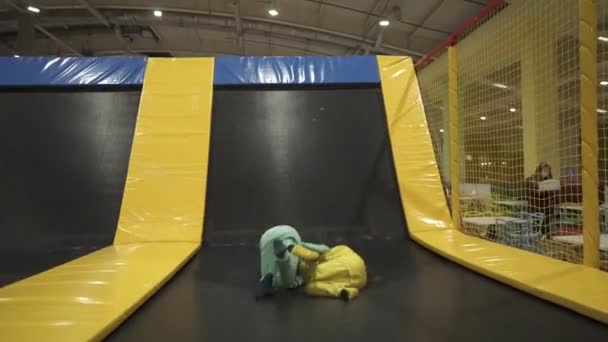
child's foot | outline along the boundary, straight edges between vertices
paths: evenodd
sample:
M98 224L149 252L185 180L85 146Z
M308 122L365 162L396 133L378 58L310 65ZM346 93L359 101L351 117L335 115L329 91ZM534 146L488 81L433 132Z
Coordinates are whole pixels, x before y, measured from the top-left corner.
M268 296L272 296L274 291L273 290L273 275L272 273L268 273L259 281L256 287L256 294L255 292L256 301Z
M343 301L348 302L349 300L349 294L347 290L346 289L342 289L340 293L340 297Z

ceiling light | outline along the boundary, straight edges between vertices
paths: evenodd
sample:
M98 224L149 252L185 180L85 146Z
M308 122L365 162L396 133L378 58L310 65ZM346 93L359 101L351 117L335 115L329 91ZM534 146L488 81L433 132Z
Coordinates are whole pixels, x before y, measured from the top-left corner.
M13 57L16 58L20 58L20 55L16 54L14 54Z
M268 9L268 14L274 17L274 16L278 16L279 14L278 10L277 10L273 8L272 7L269 11Z
M444 129L440 129L440 131L439 129L440 133L444 133L445 132Z
M600 84L602 86L608 86L608 81L601 81Z
M508 87L507 85L499 83L493 83L492 85L495 87L503 89L507 89Z
M481 116L480 119L480 120L485 121L487 118L485 116Z
M599 41L606 42L608 43L608 37L603 36L599 36L598 39Z
M597 109L597 113L604 114L608 113L608 110L602 109Z
M390 21L386 19L384 19L379 21L379 25L383 27L386 27L390 25Z
M36 7L32 6L28 6L27 9L29 11L35 13L40 13L40 9Z
M155 17L162 17L163 13L162 11L158 10L154 10L153 14L154 14Z
M517 109L513 107L508 110L513 113L517 111Z

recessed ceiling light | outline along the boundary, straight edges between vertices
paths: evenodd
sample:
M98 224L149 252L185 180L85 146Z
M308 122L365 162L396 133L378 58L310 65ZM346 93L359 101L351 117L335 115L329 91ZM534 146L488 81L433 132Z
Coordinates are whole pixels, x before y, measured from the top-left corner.
M274 16L278 16L279 14L278 10L277 10L273 8L269 10L268 9L268 14L274 17Z
M492 85L495 87L503 89L507 89L508 87L507 85L499 83L493 83Z
M608 42L608 37L603 36L599 36L598 39L600 41L604 42Z
M604 114L608 113L608 110L602 109L597 109L597 113Z
M513 107L508 110L513 113L517 111L517 109Z
M481 115L480 120L485 121L487 119L486 116L482 116Z
M444 133L444 129L440 129L440 131L439 129L440 133Z
M153 14L154 14L155 17L162 17L163 13L162 11L158 10L154 10Z
M608 81L601 81L600 84L602 86L608 86Z
M28 6L27 9L29 11L35 13L40 13L40 9L36 7L32 6Z
M390 21L386 19L382 19L384 20L380 20L379 23L380 26L385 27L390 25Z

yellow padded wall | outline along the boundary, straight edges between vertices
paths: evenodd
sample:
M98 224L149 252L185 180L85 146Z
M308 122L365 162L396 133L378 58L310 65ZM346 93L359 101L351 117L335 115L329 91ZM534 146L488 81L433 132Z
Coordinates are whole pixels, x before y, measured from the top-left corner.
M428 128L416 75L411 58L395 56L377 56L380 74L381 84L389 133L404 212L408 223L410 233L447 228L451 228L451 221Z
M205 203L210 133L214 59L210 58L152 58L148 60L131 154L128 173L114 244L153 241L178 242L201 242Z
M198 250L198 243L146 243L115 246L110 246L0 289L0 341L97 341L103 339L165 283Z

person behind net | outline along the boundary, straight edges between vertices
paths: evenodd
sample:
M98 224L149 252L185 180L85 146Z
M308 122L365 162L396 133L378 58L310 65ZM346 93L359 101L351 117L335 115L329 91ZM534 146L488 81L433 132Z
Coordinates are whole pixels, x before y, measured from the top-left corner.
M557 196L554 191L546 192L539 192L539 183L553 178L552 171L550 165L545 162L540 162L534 173L525 180L527 193L525 197L529 208L532 212L541 213L544 215L542 226L544 231L546 232L548 228L548 219L552 212L554 203L557 199Z
M310 295L316 296L337 297L347 301L354 298L359 294L359 290L365 286L367 279L365 265L362 259L349 247L342 245L331 248L325 245L303 242L298 232L292 226L280 225L271 228L264 232L259 241L261 277L256 288L256 300L271 296L283 289L292 289L303 287L305 292Z
M553 178L551 168L549 164L545 162L540 162L535 171L531 176L526 179L529 182L539 182L551 179Z

